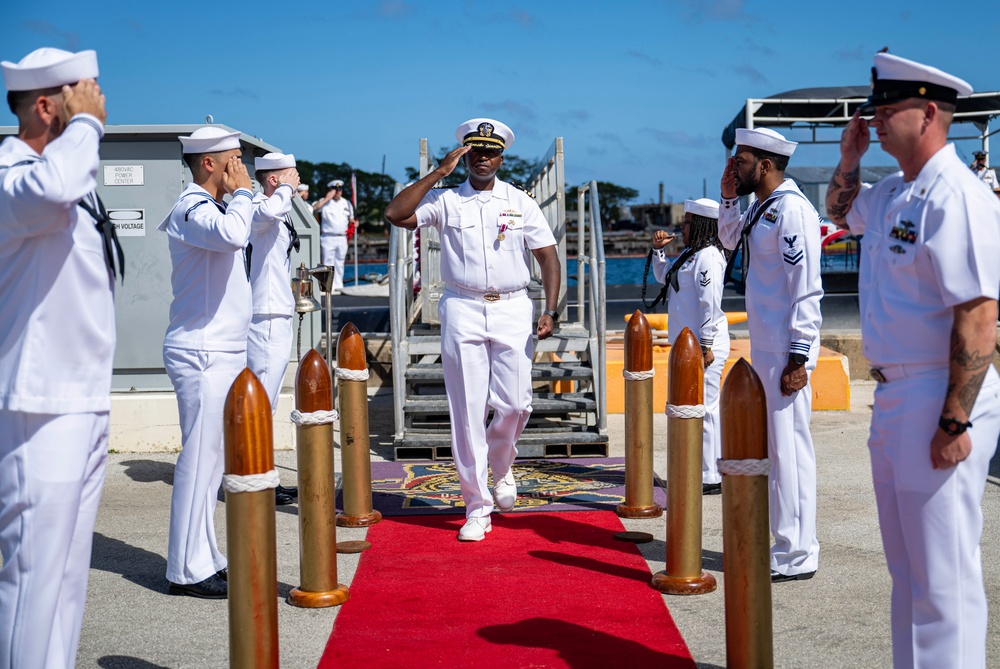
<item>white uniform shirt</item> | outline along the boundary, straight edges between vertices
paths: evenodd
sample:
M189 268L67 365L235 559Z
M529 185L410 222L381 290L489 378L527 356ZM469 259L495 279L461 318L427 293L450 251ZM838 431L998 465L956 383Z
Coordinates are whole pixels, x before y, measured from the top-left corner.
M252 192L245 189L236 190L228 207L215 201L203 187L193 183L185 188L174 207L157 229L168 233L173 270L171 277L173 300L170 307L170 319L163 346L186 349L217 351L245 351L252 308L251 288L246 269L246 247L249 239L252 216Z
M677 270L678 288L676 292L669 286L667 295L668 313L668 342L672 345L685 327L689 328L702 346L709 347L723 339L728 340L728 321L721 307L726 260L721 251L712 245L696 252ZM653 250L653 268L656 279L662 283L669 267L665 253L663 248Z
M769 352L809 354L811 348L818 343L822 319L820 303L823 293L820 271L821 254L819 217L816 211L791 179L785 179L776 191L791 191L781 197L762 214L749 236L749 265L746 287L749 332L753 348ZM755 201L741 218L737 199L723 199L720 206L719 237L726 248L735 249L744 225L750 221L761 203Z
M62 135L47 145L40 156L18 137L7 137L0 146L0 408L13 411L59 414L109 411L113 358L116 340L113 283L106 263L102 238L92 218L77 203L96 189L99 164L98 148L104 130L99 120L84 113L72 118Z
M457 187L434 189L426 195L416 210L417 227L437 227L441 238L441 277L448 284L475 291L511 292L525 288L530 280L530 262L527 251L555 245L555 238L537 203L523 191L497 179L492 191L476 191L467 180ZM502 229L504 239L498 239Z
M973 170L974 175L992 190L996 190L1000 189L1000 183L998 183L997 177L994 169L985 167L978 170Z
M899 364L949 364L951 330L954 322L953 307L980 297L997 299L1000 294L1000 203L990 191L982 188L977 178L956 156L954 145L947 145L928 160L912 183L904 183L902 173L886 177L873 186L865 186L854 201L846 219L853 234L863 235L859 284L864 356L875 366Z
M354 215L352 203L342 196L340 199L328 201L320 210L321 218L321 234L327 234L341 236L346 235L350 220Z
M269 198L259 191L253 198L254 205L250 239L252 247L250 282L252 291L253 315L291 315L294 311L294 298L291 288L291 263L288 251L291 237L286 221L291 211L293 192L290 185L281 184Z

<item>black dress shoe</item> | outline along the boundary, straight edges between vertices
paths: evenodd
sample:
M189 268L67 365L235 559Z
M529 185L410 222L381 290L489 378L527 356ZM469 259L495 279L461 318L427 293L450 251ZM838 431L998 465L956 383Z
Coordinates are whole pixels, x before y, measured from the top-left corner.
M276 489L276 505L279 506L285 505L289 505L294 503L295 498Z
M772 583L776 583L800 580L809 580L817 573L814 571L797 574L786 575L772 570L771 573L771 579Z
M702 491L703 495L717 495L721 494L721 483L714 483L712 484L703 484Z
M298 498L298 487L294 486L290 486L286 487L279 484L276 489L280 493L285 494L294 498Z
M199 598L210 599L227 599L228 587L227 582L214 573L212 576L200 582L193 584L183 584L169 583L168 592L172 595L185 595Z
M228 582L228 567L225 567L217 572L216 571L216 575L221 579Z

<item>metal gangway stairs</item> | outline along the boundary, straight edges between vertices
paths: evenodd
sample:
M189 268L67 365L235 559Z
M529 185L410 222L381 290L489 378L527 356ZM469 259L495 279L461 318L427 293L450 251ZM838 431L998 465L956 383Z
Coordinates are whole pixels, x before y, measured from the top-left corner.
M532 415L517 445L520 457L606 457L608 453L605 388L606 362L605 263L597 183L592 181L578 189L575 305L568 302L567 270L563 261L558 310L560 315L554 334L546 340L535 340L535 356L532 369L533 392ZM391 227L389 250L390 312L394 417L394 457L398 460L451 459L450 421L441 362L441 340L437 306L444 289L440 274L440 242L436 229L413 231ZM560 259L566 260L567 235L563 140L556 138L527 187L536 199L555 236ZM527 289L539 315L545 306L538 265L532 258L532 279ZM420 141L420 177L425 176L436 167L426 139Z

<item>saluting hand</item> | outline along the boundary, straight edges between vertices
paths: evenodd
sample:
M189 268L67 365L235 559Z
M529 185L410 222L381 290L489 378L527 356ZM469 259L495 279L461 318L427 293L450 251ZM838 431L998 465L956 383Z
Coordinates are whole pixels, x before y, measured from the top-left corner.
M460 146L452 151L443 159L438 168L438 172L444 177L449 175L453 172L464 155L470 151L472 147L466 146Z
M735 164L734 158L730 157L727 161L721 180L721 194L724 199L731 199L737 197L736 187L737 183L736 178L734 174Z
M85 113L95 116L102 124L106 122L105 97L95 79L83 79L73 87L66 85L62 85L63 105L62 109L63 119L67 123L75 114Z
M676 236L665 231L661 230L656 230L653 235L652 245L654 249L659 249L663 247L674 240Z
M846 163L851 166L857 165L870 146L871 139L868 122L856 111L842 133L840 145L842 167Z
M288 168L279 174L279 184L286 184L292 187L293 192L297 189L300 184L300 176L296 168Z
M232 194L239 188L252 190L252 183L246 167L239 156L232 156L227 163L222 178L224 187L227 193Z

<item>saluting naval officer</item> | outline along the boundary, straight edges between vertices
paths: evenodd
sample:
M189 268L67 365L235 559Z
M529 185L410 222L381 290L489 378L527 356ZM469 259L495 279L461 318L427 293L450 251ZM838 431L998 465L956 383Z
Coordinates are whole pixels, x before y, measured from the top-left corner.
M668 308L668 341L671 346L686 326L700 342L704 363L704 404L706 409L703 421L703 495L721 494L721 477L716 463L721 456L721 435L719 417L719 395L722 370L729 356L730 344L727 318L721 307L723 293L726 259L718 233L719 204L712 199L685 200L682 233L685 247L673 264L669 266L664 248L674 237L659 229L653 235L653 268L656 279L664 284Z
M255 194L253 200L253 217L249 242L252 249L250 276L253 310L247 341L247 365L265 388L271 401L272 415L276 412L280 390L289 361L293 338L293 316L295 303L291 288L291 252L300 248L300 240L290 218L293 197L300 180L294 156L277 153L269 153L255 159L255 177L263 191ZM296 487L286 487L279 485L276 490L276 504L283 505L292 503L298 491Z
M246 367L248 334L252 308L249 276L253 250L248 245L253 214L252 183L241 157L239 133L207 126L181 138L184 161L192 172L192 179L158 229L167 233L172 263L170 321L164 338L163 359L177 397L183 446L176 463L171 506L167 569L170 593L207 598L226 598L226 559L219 550L215 532L214 513L224 470L223 413L225 399L235 378ZM228 205L223 203L224 194L233 195Z
M460 541L481 541L491 529L490 515L495 504L502 511L510 511L516 503L516 484L511 467L517 454L516 443L531 414L531 375L533 304L526 291L530 277L529 250L540 265L546 306L536 325L540 340L552 335L559 291L560 265L553 235L537 204L528 194L495 177L503 162L503 151L514 143L514 132L500 121L478 117L460 125L455 136L462 145L449 153L435 170L397 195L385 210L386 221L407 229L436 226L441 238L441 276L447 285L439 303L442 340L442 361L451 419L452 447L468 519L458 535ZM434 189L434 184L451 174L463 156L470 176L458 187ZM491 469L495 483L492 497L487 479ZM490 406L495 415L487 427L485 420Z
M829 186L826 206L833 221L864 237L859 281L863 350L877 381L869 444L882 539L892 583L892 637L894 667L981 669L986 666L987 601L984 589L980 549L983 520L981 504L990 463L1000 434L1000 379L991 362L996 335L1000 283L1000 203L957 156L947 138L958 96L974 92L968 83L941 70L881 52L874 57L872 94L860 111L875 114L868 123L856 113L842 135L840 163ZM897 160L902 173L884 178L873 186L861 186L860 162L870 145L869 125L874 127L883 149Z
M995 170L987 166L987 154L981 150L974 152L974 160L970 167L974 174L992 191L1000 191L1000 184L998 182Z
M332 294L340 294L343 287L343 275L348 246L347 236L349 225L357 223L353 206L350 201L343 197L344 181L337 179L328 183L328 192L324 198L313 205L314 211L319 211L321 228L321 261L323 265L334 267L333 285Z
M784 171L797 145L771 129L740 129L736 131L736 153L728 162L721 181L722 198L719 221L719 236L726 248L740 249L742 262L753 368L764 386L768 414L769 496L770 527L775 542L771 550L772 582L810 579L818 569L819 544L816 533L816 459L810 429L812 400L810 376L817 363L821 320L820 233L818 213L791 179L784 178ZM741 218L737 197L751 194L757 197Z
M116 340L113 288L116 259L122 272L122 256L105 211L96 196L100 141L104 133L105 100L97 83L98 65L95 51L70 52L42 47L15 63L1 62L9 107L18 119L18 133L0 143L0 556L0 669L74 668L86 597L93 534L107 463L112 362Z

